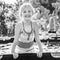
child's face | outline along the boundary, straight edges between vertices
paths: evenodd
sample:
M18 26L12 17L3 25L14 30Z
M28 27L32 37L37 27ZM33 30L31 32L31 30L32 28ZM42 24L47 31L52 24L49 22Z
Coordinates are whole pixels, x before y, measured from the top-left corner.
M33 14L33 11L31 7L30 6L26 6L22 12L22 17L27 20L31 18Z

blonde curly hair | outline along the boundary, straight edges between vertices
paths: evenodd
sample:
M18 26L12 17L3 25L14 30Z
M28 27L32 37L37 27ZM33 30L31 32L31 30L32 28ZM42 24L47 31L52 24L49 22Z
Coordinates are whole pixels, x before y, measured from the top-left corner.
M26 7L30 7L32 10L34 14L35 12L35 10L31 4L32 3L26 2L22 4L19 9L19 16L21 17L23 11Z

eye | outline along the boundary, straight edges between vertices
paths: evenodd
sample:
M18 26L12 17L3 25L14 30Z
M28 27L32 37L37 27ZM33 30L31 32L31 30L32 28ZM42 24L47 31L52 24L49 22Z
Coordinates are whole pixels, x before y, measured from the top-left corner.
M25 11L22 13L26 13L26 11Z
M32 11L28 10L29 13Z

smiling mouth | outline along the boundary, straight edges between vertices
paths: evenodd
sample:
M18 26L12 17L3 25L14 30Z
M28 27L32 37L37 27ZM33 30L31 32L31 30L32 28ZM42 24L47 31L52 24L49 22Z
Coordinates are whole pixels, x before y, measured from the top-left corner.
M27 15L24 17L29 18L31 17L31 15Z

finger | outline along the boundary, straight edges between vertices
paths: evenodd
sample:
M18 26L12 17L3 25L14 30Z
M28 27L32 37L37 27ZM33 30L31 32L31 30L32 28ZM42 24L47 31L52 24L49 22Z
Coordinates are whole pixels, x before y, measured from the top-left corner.
M40 55L38 53L37 56L38 57L40 58Z
M17 57L15 56L12 58L17 59Z
M37 54L37 55L40 59L42 56L42 54Z
M18 55L13 55L13 58L16 59L18 58Z

